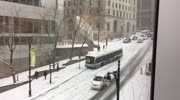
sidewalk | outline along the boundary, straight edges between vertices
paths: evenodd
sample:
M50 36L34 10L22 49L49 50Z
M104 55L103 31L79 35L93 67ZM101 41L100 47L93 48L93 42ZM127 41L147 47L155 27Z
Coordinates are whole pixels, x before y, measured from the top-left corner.
M0 93L13 89L23 85L29 83L29 82L28 78L26 81L19 82L10 84L9 85L1 86L0 89ZM37 78L44 76L43 74L44 72L45 71L47 72L47 76L50 72L50 70L42 70L44 71L38 71L37 70L38 74ZM58 69L57 68L51 69L52 74L53 73L65 68L66 67L62 67ZM35 78L36 79L35 73L31 75L32 82ZM17 77L17 82L19 80Z
M16 75L16 80L18 75L18 80L20 80L16 82L19 83L20 83L28 80L29 72L28 70L17 74ZM13 84L12 76L9 77L0 79L0 87L8 85ZM35 71L36 71L40 72L45 70L49 70L49 65L45 65L47 66L44 66L37 68L31 70L31 75L34 75ZM60 69L65 66L62 65L66 63L69 61L69 60L70 59L67 59L59 61L59 65ZM73 60L79 59L78 58L78 57L74 57Z
M36 80L32 81L32 97L28 97L29 84L26 84L22 86L16 88L2 93L0 94L0 98L3 98L5 100L28 100L38 96L47 91L54 88L60 84L62 84L72 78L80 73L86 69L83 65L85 65L83 60L81 63L81 69L79 69L79 63L74 64L70 65L72 67L66 67L66 68L61 70L58 72L52 74L52 84L49 83L49 75L48 75L46 80L45 81L44 77L41 77ZM19 82L21 82L28 79L28 71L24 72L19 74ZM12 78L10 77L5 79L0 80L1 86L6 83L7 86L7 83L12 83ZM46 66L32 70L32 74L33 73L37 70L38 71L46 70L50 68L49 67L48 65ZM60 66L64 63L65 63L70 59L67 59L60 62ZM75 58L72 59L76 59L76 56Z

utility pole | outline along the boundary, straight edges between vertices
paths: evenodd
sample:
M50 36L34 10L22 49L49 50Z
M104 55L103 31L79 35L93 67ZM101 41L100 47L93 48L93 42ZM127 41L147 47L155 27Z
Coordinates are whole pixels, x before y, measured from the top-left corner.
M100 24L98 22L98 51L100 51L99 39L100 31Z
M120 86L119 88L120 82L120 61L119 59L118 63L117 76L116 85L117 83L117 100L119 100L119 94Z
M30 55L31 49L31 39L29 39L29 97L33 96L32 95L31 90L31 59L30 57L31 53Z
M119 96L120 84L120 60L118 60L118 67L117 71L109 72L107 73L107 77L111 77L110 76L111 73L115 78L116 82L117 94L117 100L119 100Z

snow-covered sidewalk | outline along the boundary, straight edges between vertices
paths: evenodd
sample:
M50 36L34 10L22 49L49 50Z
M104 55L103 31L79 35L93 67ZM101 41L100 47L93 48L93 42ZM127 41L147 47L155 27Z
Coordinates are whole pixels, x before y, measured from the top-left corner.
M150 94L151 80L151 76L148 76L143 73L142 75L140 69L130 80L123 88L120 93L120 100L150 100ZM116 100L116 96L115 96L113 100ZM144 66L143 68L145 68Z
M17 83L20 83L28 80L29 72L30 71L26 71L16 74L16 79L18 75L18 79ZM0 79L0 88L1 86L5 86L8 85L13 84L12 76L9 77ZM31 70L31 75L34 75L35 71L38 71L49 70L49 65L45 65L47 66L44 66L37 68ZM59 61L59 67L63 67L63 65L61 64L67 63L65 62L69 61L69 59L64 59L66 60ZM74 57L73 59L78 59L78 57Z

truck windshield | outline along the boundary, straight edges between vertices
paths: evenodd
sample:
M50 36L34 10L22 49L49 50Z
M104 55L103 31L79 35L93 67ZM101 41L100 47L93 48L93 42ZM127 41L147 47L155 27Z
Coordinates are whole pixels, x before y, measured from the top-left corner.
M94 57L86 56L86 63L89 64L94 64Z

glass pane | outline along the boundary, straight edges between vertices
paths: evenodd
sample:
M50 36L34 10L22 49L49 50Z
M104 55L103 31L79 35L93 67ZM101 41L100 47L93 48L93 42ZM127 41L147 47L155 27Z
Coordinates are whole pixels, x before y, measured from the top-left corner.
M155 0L0 0L0 53L0 98L7 100L24 100L28 99L43 100L116 100L117 96L121 100L150 100L150 96L151 76L153 71L152 66L152 58L153 42L155 34L154 31L154 21L156 17L155 12ZM32 61L36 63L34 67L30 66ZM15 8L19 8L17 12Z

